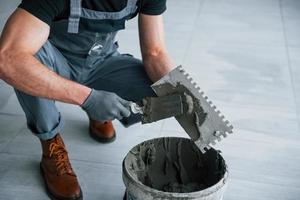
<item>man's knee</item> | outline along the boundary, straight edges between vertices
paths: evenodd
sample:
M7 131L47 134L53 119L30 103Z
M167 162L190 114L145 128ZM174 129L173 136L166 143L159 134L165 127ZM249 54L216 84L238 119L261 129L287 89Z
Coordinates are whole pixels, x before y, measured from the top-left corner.
M136 95L136 99L142 99L146 97L151 97L156 96L155 92L152 90L151 86L153 83L150 79L145 69L143 62L140 60L129 56L129 58L131 61L131 69L129 66L128 71L129 76L133 76L132 77L133 80L128 80L128 82L132 82L132 87L135 94L132 95ZM129 78L125 76L125 79Z

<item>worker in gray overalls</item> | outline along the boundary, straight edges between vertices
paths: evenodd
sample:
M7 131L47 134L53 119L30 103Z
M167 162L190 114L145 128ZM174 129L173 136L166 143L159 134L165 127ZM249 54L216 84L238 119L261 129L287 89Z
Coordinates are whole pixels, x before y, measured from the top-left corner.
M54 102L59 101L81 106L88 116L90 121L90 135L101 142L112 142L115 138L115 131L111 122L116 118L127 126L140 121L140 116L131 114L130 109L131 102L139 102L145 97L154 95L150 85L171 71L173 64L165 48L162 18L161 14L166 10L166 0L35 0L23 0L19 7L10 17L2 33L0 43L0 78L14 87L19 101L25 113L28 127L41 140L43 154L40 166L48 194L54 199L65 200L82 199L82 193L78 181L69 161L66 148L60 135L63 124L62 118ZM119 54L118 45L115 38L118 31L124 29L126 20L139 16L140 45L143 61L139 60L127 54Z

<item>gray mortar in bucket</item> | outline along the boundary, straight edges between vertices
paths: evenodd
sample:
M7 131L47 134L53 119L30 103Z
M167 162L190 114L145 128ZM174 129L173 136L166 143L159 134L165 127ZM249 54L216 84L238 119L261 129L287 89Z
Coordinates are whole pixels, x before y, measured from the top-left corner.
M228 176L227 167L224 160L218 151L211 149L204 154L200 151L193 141L185 138L168 137L166 138L159 138L143 142L130 150L123 162L123 180L126 187L126 193L124 199L131 200L169 200L173 199L190 200L194 199L203 200L222 200L227 184Z

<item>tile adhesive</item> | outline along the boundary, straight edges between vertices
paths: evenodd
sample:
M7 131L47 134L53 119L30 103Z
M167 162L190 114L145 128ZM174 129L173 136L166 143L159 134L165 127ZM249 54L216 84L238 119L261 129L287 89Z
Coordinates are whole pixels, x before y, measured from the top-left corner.
M123 179L127 189L126 195L126 199L130 200L145 199L193 199L218 200L222 199L227 183L227 168L224 160L218 152L212 148L203 154L192 140L183 138L158 138L144 142L134 147L127 155L123 163Z

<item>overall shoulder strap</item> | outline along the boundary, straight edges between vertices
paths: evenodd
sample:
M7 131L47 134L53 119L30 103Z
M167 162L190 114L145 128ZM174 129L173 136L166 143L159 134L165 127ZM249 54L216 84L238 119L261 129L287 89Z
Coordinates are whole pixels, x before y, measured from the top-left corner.
M82 9L81 4L81 0L70 0L70 13L68 27L68 33L78 33L79 29L79 23L81 15Z

